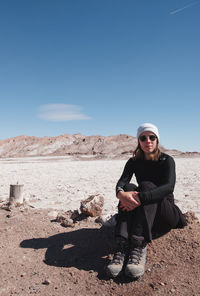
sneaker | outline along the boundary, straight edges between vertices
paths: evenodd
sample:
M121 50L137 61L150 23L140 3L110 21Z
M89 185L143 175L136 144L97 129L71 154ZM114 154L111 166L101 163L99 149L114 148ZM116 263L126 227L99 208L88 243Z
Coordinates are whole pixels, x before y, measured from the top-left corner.
M126 239L125 241L124 239L119 242L118 241L117 250L115 253L113 257L113 260L108 264L107 269L107 273L110 277L114 278L118 276L122 270L123 268L124 263L126 255L127 255L128 248L128 244Z
M144 274L145 270L146 256L147 249L146 245L142 246L136 246L131 248L129 255L129 257L125 271L125 275L134 279L136 279L140 277Z

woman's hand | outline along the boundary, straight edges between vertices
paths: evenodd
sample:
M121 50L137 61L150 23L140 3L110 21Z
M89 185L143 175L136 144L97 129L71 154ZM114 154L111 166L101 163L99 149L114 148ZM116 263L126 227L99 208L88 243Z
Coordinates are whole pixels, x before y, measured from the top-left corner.
M119 191L118 196L118 197L120 201L120 207L122 210L123 211L131 211L135 209L136 208L141 205L140 198L139 200L138 192L136 191L128 191L130 192Z

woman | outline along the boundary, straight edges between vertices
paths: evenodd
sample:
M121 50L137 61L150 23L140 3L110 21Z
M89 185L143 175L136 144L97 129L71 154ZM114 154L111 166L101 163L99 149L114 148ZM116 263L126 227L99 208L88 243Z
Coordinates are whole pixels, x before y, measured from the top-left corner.
M153 239L161 236L169 231L173 228L181 228L187 225L186 221L181 211L174 203L174 198L173 194L175 183L175 163L172 157L164 153L161 153L158 146L159 142L159 133L156 126L149 123L145 123L139 127L137 132L138 146L134 152L133 157L128 160L124 168L122 175L116 185L116 195L119 200L117 223L115 231L116 245L117 250L112 260L107 267L108 274L112 277L117 277L123 270L127 276L134 279L138 278L144 274L145 268L147 244ZM129 183L134 173L139 186Z

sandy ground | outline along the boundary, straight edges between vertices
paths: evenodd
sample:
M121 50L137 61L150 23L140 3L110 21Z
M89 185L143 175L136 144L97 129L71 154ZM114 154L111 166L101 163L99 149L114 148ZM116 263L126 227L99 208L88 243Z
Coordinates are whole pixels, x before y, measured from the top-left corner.
M103 194L105 201L103 215L108 216L115 213L118 201L115 196L115 185L121 174L127 160L112 160L74 161L67 157L39 157L33 158L0 159L0 200L8 200L10 184L24 184L24 197L28 203L37 208L49 209L48 208L62 210L74 210L80 208L80 201L85 199L94 194ZM200 158L175 158L176 165L177 179L175 190L175 199L177 204L183 212L190 211L194 211L200 219L200 180L199 176Z
M53 219L50 214L54 208L58 211L79 209L80 201L92 194L99 193L103 194L105 199L104 215L115 213L117 202L114 192L115 183L119 177L124 166L126 160L72 161L68 158L57 157L53 158L41 158L5 159L0 161L0 199L5 200L9 197L9 184L24 184L24 196L28 202L22 207L14 207L10 210L3 209L1 205L6 203L0 202L0 231L1 235L0 246L0 296L25 296L29 295L52 296L66 295L71 296L177 296L200 296L200 280L199 276L200 264L200 225L197 218L191 213L185 214L189 225L183 229L175 229L148 245L146 269L145 275L139 281L131 281L123 275L114 280L108 278L105 271L106 267L114 252L113 227L106 227L96 223L94 217L77 222L73 227L64 227ZM184 212L190 210L194 211L199 216L200 203L199 199L200 191L200 182L198 176L200 158L176 159L177 171L177 181L175 195L177 203Z

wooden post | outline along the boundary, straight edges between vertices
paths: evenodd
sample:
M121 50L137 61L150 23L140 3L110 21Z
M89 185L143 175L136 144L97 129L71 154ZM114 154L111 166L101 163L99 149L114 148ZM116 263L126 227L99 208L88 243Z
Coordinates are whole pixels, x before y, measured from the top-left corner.
M17 204L17 203L19 204L23 204L23 189L24 185L20 185L16 184L17 185L10 185L10 191L9 202Z

